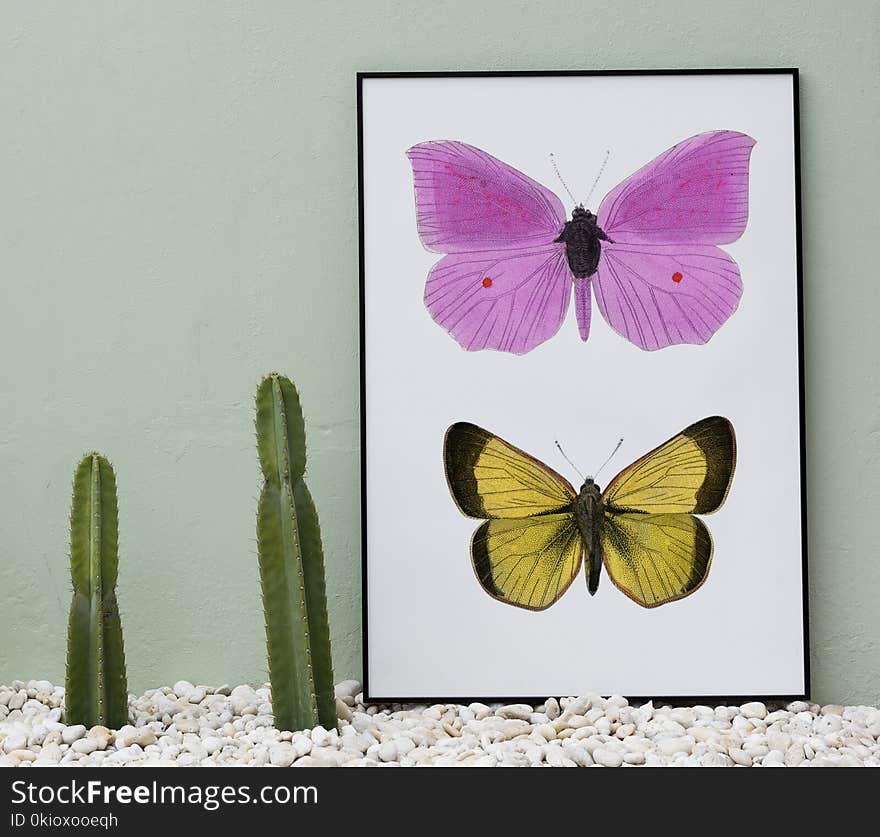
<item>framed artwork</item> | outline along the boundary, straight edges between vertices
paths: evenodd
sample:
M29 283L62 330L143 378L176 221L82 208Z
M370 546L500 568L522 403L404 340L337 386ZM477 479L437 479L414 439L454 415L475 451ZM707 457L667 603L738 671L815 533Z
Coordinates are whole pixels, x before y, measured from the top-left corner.
M515 700L594 692L676 700L805 697L809 690L807 620L797 70L773 70L360 74L358 84L361 306L364 655L365 696L370 700Z

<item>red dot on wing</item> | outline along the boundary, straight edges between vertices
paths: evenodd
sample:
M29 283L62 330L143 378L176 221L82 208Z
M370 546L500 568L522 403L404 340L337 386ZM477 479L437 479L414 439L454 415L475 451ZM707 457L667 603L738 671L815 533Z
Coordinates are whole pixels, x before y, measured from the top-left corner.
M491 287L493 283L491 278L489 277L484 277L482 281L482 284L484 288L489 288Z
M679 283L682 281L683 277L682 273L678 272L676 272L672 274L672 281Z

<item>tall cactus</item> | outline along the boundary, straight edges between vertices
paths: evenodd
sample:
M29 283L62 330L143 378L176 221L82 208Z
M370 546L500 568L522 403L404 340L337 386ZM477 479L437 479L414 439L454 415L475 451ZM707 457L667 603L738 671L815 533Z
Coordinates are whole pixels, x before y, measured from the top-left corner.
M69 618L65 704L65 720L67 724L102 725L117 729L128 722L127 687L122 632L115 588L118 574L118 516L115 475L109 461L96 452L83 457L75 472L70 523L70 555L73 595Z
M290 730L309 728L320 724L330 729L337 725L326 596L323 554L316 508L303 478L306 464L305 428L298 394L290 380L273 372L259 384L256 399L256 427L259 458L264 480L258 507L257 536L273 708L276 728Z

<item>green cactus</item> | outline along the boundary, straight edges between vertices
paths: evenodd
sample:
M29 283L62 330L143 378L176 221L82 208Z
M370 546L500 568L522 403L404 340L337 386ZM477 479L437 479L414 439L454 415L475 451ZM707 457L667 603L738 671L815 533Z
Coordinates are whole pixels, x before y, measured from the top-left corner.
M69 618L65 701L65 720L66 724L102 725L116 729L128 723L127 684L121 624L115 589L118 572L118 516L115 475L109 461L96 452L83 457L75 472L70 523L70 555L73 595Z
M309 728L320 724L329 729L337 725L322 547L317 511L303 478L306 464L305 428L298 393L288 378L272 373L259 384L256 399L256 425L258 452L264 480L259 502L257 521L258 553L266 628L268 661L276 728L290 730Z

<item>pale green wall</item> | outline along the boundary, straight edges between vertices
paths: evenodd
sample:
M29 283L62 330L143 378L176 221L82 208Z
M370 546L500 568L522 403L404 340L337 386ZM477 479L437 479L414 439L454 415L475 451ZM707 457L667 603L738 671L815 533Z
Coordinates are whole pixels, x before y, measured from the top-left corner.
M265 662L253 528L258 479L252 434L252 393L261 374L276 368L291 374L300 388L308 420L311 482L325 531L337 675L360 674L359 521L355 71L362 70L801 66L802 98L813 665L815 697L825 701L880 702L880 550L877 545L880 441L880 374L877 362L877 245L878 7L876 2L701 2L498 0L439 2L91 2L4 2L0 8L0 612L0 682L37 676L62 682L68 589L66 516L71 472L82 451L98 446L118 467L123 549L120 588L131 687L135 691L183 678L208 683L264 680ZM760 584L761 568L742 555L744 583Z

